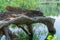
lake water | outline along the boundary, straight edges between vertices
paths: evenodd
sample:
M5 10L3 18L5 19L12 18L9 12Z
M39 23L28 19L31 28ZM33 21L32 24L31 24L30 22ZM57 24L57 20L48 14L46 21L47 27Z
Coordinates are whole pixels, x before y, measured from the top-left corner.
M34 30L36 35L37 35L37 40L44 40L48 32L46 31L48 31L46 27L44 26L46 25L40 24L38 22L38 26L36 23L34 26L37 26L32 29ZM54 16L48 16L55 19L55 21L54 26L56 30L56 34L54 35L58 36L58 40L60 40L60 16L56 16L52 17ZM9 28L12 30L14 31L12 32L17 31L15 32L19 31L18 28L16 29ZM1 40L4 40L3 36ZM45 33L46 33L46 34L45 35Z

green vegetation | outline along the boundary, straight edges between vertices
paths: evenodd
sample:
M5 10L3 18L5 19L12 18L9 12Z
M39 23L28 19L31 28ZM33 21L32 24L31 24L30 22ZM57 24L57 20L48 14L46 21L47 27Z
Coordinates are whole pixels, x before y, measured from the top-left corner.
M6 6L15 6L16 7L24 8L24 9L39 10L43 12L45 16L52 16L53 15L53 16L58 16L60 14L60 0L57 1L57 0L0 0L0 12L2 12L5 11ZM21 31L21 32L19 33L21 37L21 38L17 38L17 40L28 40L28 38L24 32ZM34 34L33 40L36 40L38 38L36 37L37 35ZM12 27L15 28L14 26L17 26L15 25ZM55 39L58 40L58 38ZM21 33L21 34L20 33ZM24 35L23 34L24 34Z
M52 15L55 16L56 15L57 17L60 13L60 0L0 0L0 11L3 12L4 11L6 6L13 6L22 8L26 9L39 10L43 12L45 14L43 15L49 16L47 15L52 16Z

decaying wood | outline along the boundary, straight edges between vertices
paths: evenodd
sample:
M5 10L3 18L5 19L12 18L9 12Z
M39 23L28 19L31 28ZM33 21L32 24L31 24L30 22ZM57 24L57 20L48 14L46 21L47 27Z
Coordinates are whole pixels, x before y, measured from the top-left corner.
M37 10L33 10L25 9L17 7L7 6L6 9L6 11L12 13L17 14L21 14L31 17L43 16L44 16L43 13L43 12Z
M25 16L21 16L19 17L18 17L12 20L4 21L0 21L0 25L7 26L11 24L24 24L28 22L29 23L36 23L38 22L43 23L41 22L45 23L45 21L51 22L53 24L54 23L54 19L47 17L42 17L32 18ZM2 28L1 26L0 28Z
M28 25L28 31L32 34L30 35L29 36L29 40L33 40L33 29L31 24L30 23L26 23L27 27Z
M1 38L4 34L6 36L6 40L14 40L14 38L19 37L19 36L14 33L12 33L9 29L9 28L4 26L4 27L0 29L0 36Z
M10 35L9 37L9 32L7 27L4 27L4 32L6 36L6 40L11 40Z
M14 7L8 6L6 9L8 10L2 14L1 12L0 17L0 30L1 34L5 34L7 38L7 40L15 40L13 39L14 35L15 34L12 34L10 30L9 31L8 27L10 24L14 24L18 26L18 27L23 29L26 34L28 34L29 38L29 40L32 40L33 36L33 32L32 29L33 29L31 24L36 23L42 23L46 25L47 25L48 30L50 33L54 33L55 35L56 31L54 27L54 25L55 19L47 17L44 16L42 12L34 10L30 10L22 9ZM26 30L22 27L21 26L22 24L26 24L28 28L28 31ZM37 13L38 13L38 14L37 15ZM11 20L11 18L12 18L12 19ZM1 30L2 29L4 30Z
M2 25L0 28L1 30L2 27L6 27L11 24L22 25L20 24L25 24L28 23L26 24L30 23L28 24L37 23L42 23L48 25L46 26L50 26L48 27L49 31L54 31L55 28L53 27L54 23L55 20L53 18L45 17L40 17L32 18L22 15L21 16L16 18L12 20L4 21L5 20L1 21L0 20L0 25ZM49 28L52 27L52 29ZM32 32L31 31L31 33L32 33Z
M25 28L20 25L16 25L19 27L17 28L21 28L29 37L31 34L31 33L25 29Z

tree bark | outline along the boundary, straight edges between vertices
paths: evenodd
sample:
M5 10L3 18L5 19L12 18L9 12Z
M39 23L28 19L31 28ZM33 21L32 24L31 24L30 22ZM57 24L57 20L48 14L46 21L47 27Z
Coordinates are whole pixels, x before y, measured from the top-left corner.
M12 20L8 20L8 21L0 21L0 30L2 27L6 27L6 28L4 28L5 29L5 33L8 39L7 40L10 39L9 34L7 33L8 31L6 30L7 28L6 26L10 25L10 24L16 24L16 25L26 24L27 23L27 26L28 26L28 30L29 30L29 32L32 34L30 35L30 40L32 40L32 38L31 37L33 37L32 26L31 25L32 23L42 23L44 24L47 25L48 31L55 31L55 29L53 25L54 25L55 19L52 18L49 18L49 17L35 17L35 18L32 18L22 15L20 17L18 17ZM27 23L27 22L29 22ZM29 23L29 24L28 24ZM6 31L7 31L7 32Z
M29 40L33 40L33 29L31 24L27 23L26 25L28 26L28 31L32 34L30 35L29 36Z
M6 38L6 40L11 40L10 35L9 37L9 32L7 27L4 27L4 31Z

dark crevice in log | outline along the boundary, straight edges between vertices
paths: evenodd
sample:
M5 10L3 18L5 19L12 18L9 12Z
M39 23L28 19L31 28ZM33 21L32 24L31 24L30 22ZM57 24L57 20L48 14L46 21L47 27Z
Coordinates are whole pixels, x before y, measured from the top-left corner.
M7 40L10 40L8 39L13 40L14 40L14 38L18 37L16 34L11 32L8 27L5 28L4 26L1 30L0 28L0 36L1 38L4 34L6 36Z
M9 35L8 27L4 27L4 31L6 38L6 40L11 40L10 36Z
M31 24L27 23L26 24L28 27L28 31L32 34L29 36L29 40L33 40L33 29Z
M18 25L18 28L21 28L29 37L31 34L31 33L25 29L25 28L20 25Z
M10 28L6 29L8 30L9 35L11 39L12 40L14 40L14 36L13 38L14 34L8 29Z
M56 33L55 27L54 29L54 24L49 21L45 21L45 23L47 26L48 32L49 32L46 38L44 39L47 40L48 35L49 37L49 33L54 37L55 32Z

